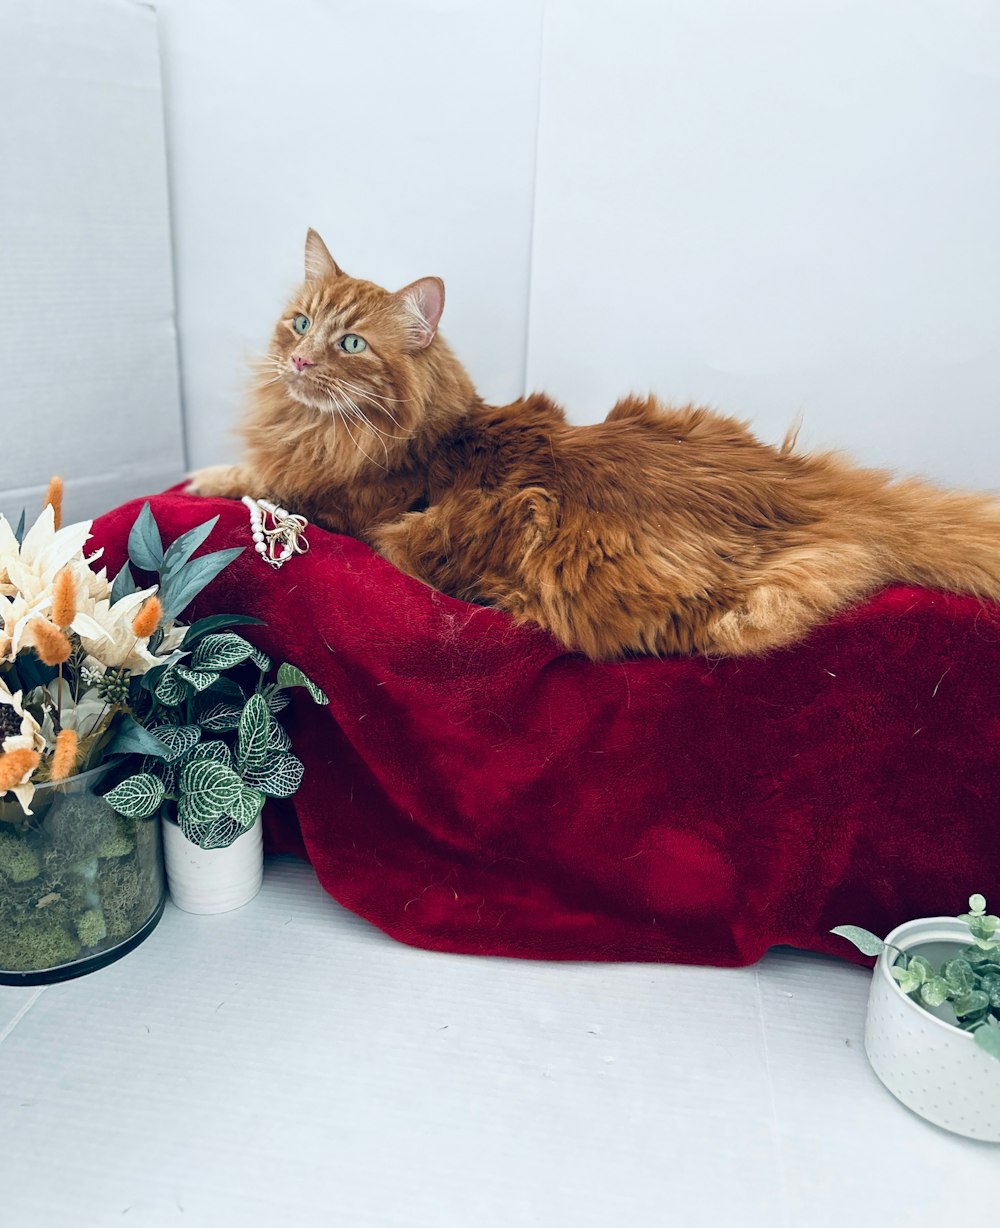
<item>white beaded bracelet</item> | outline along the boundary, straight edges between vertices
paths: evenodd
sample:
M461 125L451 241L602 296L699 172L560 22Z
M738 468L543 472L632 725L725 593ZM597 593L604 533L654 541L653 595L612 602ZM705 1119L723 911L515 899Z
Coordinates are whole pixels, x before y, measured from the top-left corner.
M279 569L294 554L305 554L310 546L303 533L309 522L304 517L290 512L265 499L255 499L245 494L241 500L249 512L252 538L255 550L272 568Z

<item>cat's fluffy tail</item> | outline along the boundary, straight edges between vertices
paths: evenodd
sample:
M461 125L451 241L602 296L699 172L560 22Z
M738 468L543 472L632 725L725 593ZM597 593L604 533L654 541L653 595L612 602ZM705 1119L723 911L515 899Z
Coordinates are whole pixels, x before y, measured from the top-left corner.
M943 490L916 478L890 484L883 492L877 514L881 522L881 541L889 556L887 560L897 579L911 583L965 593L1000 601L1000 500L992 495Z

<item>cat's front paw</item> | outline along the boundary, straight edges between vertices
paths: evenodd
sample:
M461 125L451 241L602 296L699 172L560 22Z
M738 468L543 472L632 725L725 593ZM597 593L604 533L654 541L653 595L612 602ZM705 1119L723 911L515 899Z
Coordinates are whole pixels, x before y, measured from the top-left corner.
M199 496L238 499L248 492L246 488L246 475L239 466L227 465L216 465L193 471L183 489L184 493Z

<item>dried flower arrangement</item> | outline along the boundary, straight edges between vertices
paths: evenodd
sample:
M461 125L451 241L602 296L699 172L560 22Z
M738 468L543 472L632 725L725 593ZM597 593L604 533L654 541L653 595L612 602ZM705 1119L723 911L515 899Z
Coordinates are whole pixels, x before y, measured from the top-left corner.
M198 593L242 551L233 549L192 557L210 535L215 519L186 532L165 548L147 503L129 537L130 563L157 581L139 588L127 563L112 582L104 569L94 570L100 555L84 553L92 522L61 526L61 483L53 478L42 513L26 532L24 514L16 527L0 515L0 972L51 968L113 947L139 930L163 902L157 831L145 820L161 813L178 822L187 837L205 848L227 844L253 825L267 796L291 796L302 779L302 766L275 714L287 704L286 688L304 685L318 703L327 699L297 668L283 664L270 683L271 661L230 627L260 621L237 615L216 615L187 626L177 620Z

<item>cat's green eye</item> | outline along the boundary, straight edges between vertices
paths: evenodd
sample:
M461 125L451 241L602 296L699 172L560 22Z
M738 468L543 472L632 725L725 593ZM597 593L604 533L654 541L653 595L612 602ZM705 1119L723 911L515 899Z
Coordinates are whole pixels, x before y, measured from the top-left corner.
M362 338L355 334L346 334L340 343L341 347L345 352L352 354L356 354L361 352L367 348L367 342Z
M298 334L303 335L307 332L310 326L310 319L301 313L296 315L293 320L293 328Z

